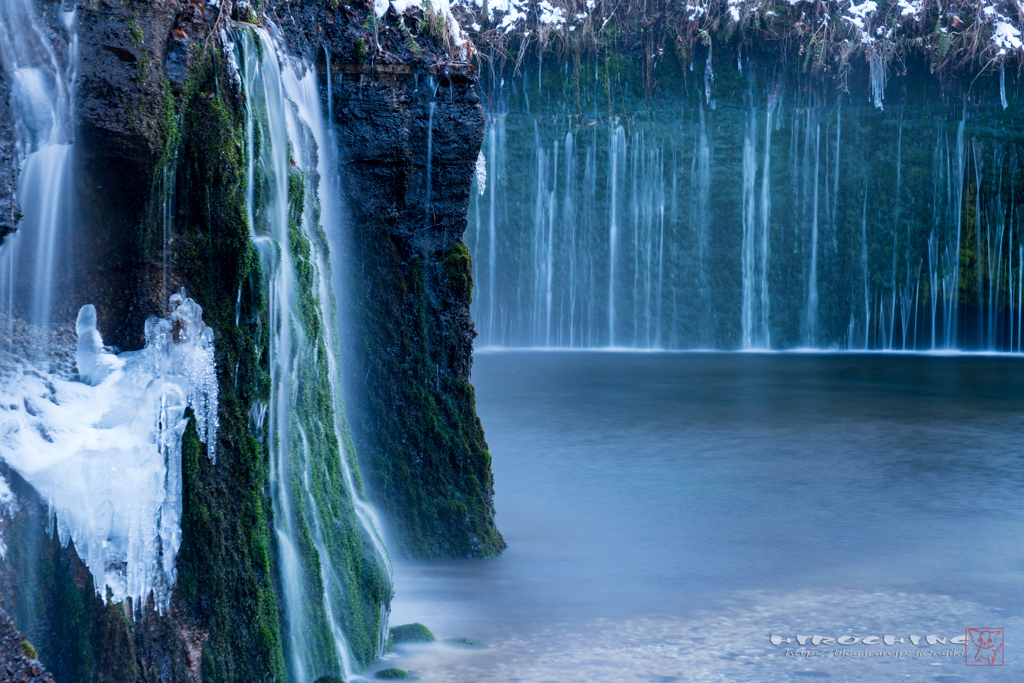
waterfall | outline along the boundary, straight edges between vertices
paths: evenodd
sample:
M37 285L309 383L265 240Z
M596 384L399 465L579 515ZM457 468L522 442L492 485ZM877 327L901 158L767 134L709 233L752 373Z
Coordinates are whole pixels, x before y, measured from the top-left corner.
M699 107L699 129L695 154L695 188L696 200L693 221L697 231L697 280L699 292L700 320L703 328L710 323L711 313L708 265L708 254L710 234L710 227L712 223L711 188L711 158L706 123L706 115L704 107ZM671 215L675 216L676 206L676 181L672 183L673 197ZM697 343L702 346L710 346L710 338L706 335L701 335Z
M620 174L625 163L626 144L624 128L616 124L611 133L609 155L609 199L610 203L609 214L608 242L609 264L608 291L608 316L609 346L615 347L616 343L616 273L618 244L619 200Z
M523 93L492 103L484 139L490 173L497 177L470 213L477 295L472 306L483 346L783 349L799 347L921 351L946 349L1018 351L1021 269L1014 193L1024 179L1015 169L1023 147L1010 133L992 128L990 113L1009 117L995 101L922 117L908 104L879 110L871 101L835 99L835 110L825 108L832 89L808 81L788 87L782 76L746 68L752 85L744 94L720 95L716 107L706 106L701 82L670 109L663 100L630 111L605 90L585 95L590 83L579 82L579 103L562 95L534 97L526 113ZM612 97L612 114L589 114ZM577 92L568 74L564 92Z
M568 131L565 138L565 192L563 200L563 207L562 226L568 230L567 240L568 258L568 306L567 319L568 325L567 336L568 346L573 348L576 344L576 305L578 297L577 272L576 202L575 195L576 184L574 139L572 133Z
M867 237L867 213L868 197L867 188L865 187L864 197L861 221L861 241L860 258L862 270L863 284L864 328L864 343L863 347L866 351L869 347L869 337L871 325L870 294L868 269L869 263Z
M943 289L946 299L946 312L944 318L946 336L945 348L955 348L957 335L957 316L958 312L957 299L960 286L959 273L960 255L962 240L963 216L963 201L967 168L967 161L965 153L964 134L966 119L966 111L958 126L956 140L956 184L953 189L956 230L952 253L947 243L945 255ZM950 182L954 176L950 174Z
M15 126L15 165L18 170L17 199L24 215L16 231L0 249L0 313L10 320L19 317L45 331L50 326L56 282L67 270L67 249L73 230L71 163L73 148L72 111L77 64L76 9L57 11L66 41L63 67L59 47L53 45L34 13L32 0L4 0L0 5L0 57L10 80L10 104ZM44 353L49 337L40 341Z
M496 270L498 257L498 238L497 229L501 218L499 214L501 203L499 196L504 186L504 171L507 163L504 152L504 117L499 115L489 115L482 152L488 161L489 180L480 193L478 184L470 219L474 225L474 230L467 234L467 244L477 256L474 262L474 294L472 303L473 315L476 320L481 346L498 346L504 341L498 329L500 322L499 302L497 298L499 274Z
M770 348L769 314L770 308L769 280L770 225L771 203L770 187L771 171L771 139L774 96L769 102L766 115L763 161L760 170L761 183L760 202L756 190L756 179L759 170L756 159L757 139L757 110L751 109L748 122L744 129L742 172L743 193L742 206L743 228L743 246L741 256L743 271L743 348Z
M270 447L271 485L285 619L288 666L297 680L310 681L322 674L343 673L347 679L379 653L381 637L374 637L374 652L357 651L350 642L360 629L386 629L386 612L373 614L358 608L357 600L378 598L385 604L389 587L378 595L359 595L368 576L353 578L353 568L365 546L373 550L362 562L361 573L379 576L372 585L389 584L390 564L373 511L365 501L355 473L355 455L347 450L340 398L338 322L333 303L332 272L338 267L331 240L341 214L335 203L341 192L334 167L332 137L322 119L314 67L285 55L263 28L238 28L232 37L241 54L244 92L246 96L247 218L268 281L271 391L267 438ZM333 416L331 425L321 422L324 415Z
M769 292L769 256L771 199L770 190L771 168L771 147L772 117L776 102L776 96L773 92L769 97L766 114L764 153L764 161L762 169L762 184L760 200L760 226L761 226L759 255L760 259L760 316L758 342L762 348L771 348L771 338L769 324L770 301Z
M742 348L753 348L755 344L755 290L757 275L755 269L757 264L755 235L756 215L756 195L754 187L757 170L757 164L755 156L756 134L754 113L751 111L749 124L744 131L742 158L742 216L743 232L741 258L742 264Z
M817 274L818 252L818 221L819 183L820 137L821 131L819 122L816 129L814 148L815 159L812 220L811 250L807 305L807 345L813 347L816 340L816 330L818 311L818 295Z

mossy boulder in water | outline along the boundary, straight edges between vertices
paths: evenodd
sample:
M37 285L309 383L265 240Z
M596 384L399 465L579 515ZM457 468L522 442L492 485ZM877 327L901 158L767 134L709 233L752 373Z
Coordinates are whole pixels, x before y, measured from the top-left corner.
M392 627L389 632L389 646L393 644L414 643L424 643L433 642L437 639L426 626L420 623L409 624Z
M334 675L323 675L316 679L313 683L346 683L342 677Z
M393 680L406 679L411 678L408 672L404 670L396 668L390 668L388 669L380 670L374 674L377 679Z

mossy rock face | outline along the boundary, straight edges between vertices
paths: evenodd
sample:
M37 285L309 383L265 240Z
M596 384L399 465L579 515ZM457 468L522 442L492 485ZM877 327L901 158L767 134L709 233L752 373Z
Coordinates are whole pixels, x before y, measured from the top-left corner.
M316 679L313 683L346 683L342 677L334 675L325 675Z
M389 89L360 89L352 79L335 79L333 102L335 120L346 122L342 145L347 180L344 184L351 228L343 231L347 297L343 298L347 370L346 404L368 494L390 526L393 554L407 558L495 557L506 547L494 523L492 464L470 382L474 330L470 308L473 283L470 253L463 242L471 182L485 128L474 73L449 71L449 97L435 101L427 91L408 84ZM352 48L339 44L330 47L332 56ZM427 140L432 140L432 156L427 160Z
M254 404L270 402L270 379L267 363L269 344L259 322L267 319L267 299L257 251L251 241L246 215L246 166L243 110L222 83L227 67L220 52L211 46L202 58L197 58L184 89L180 147L174 168L176 193L172 263L190 295L203 306L204 319L216 332L216 363L220 396L220 423L216 465L209 459L192 426L184 435L182 449L182 541L177 560L180 597L190 615L209 636L202 649L202 676L206 682L287 680L274 585L272 506L269 496L269 468L267 444L250 426L249 411Z
M423 643L434 642L436 639L432 632L424 625L420 623L412 623L391 628L389 642L393 644L412 643Z
M408 672L404 670L396 668L391 668L382 670L375 673L375 678L389 680L407 679L411 677Z

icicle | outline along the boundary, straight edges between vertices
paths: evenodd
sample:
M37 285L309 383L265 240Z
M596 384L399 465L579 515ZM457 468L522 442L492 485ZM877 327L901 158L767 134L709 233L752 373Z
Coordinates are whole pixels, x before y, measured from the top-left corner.
M883 110L883 103L884 95L887 79L887 67L884 57L878 54L873 54L869 56L870 75L870 81L872 100L876 109Z
M477 183L477 187L479 195L483 195L486 190L487 175L486 166L486 160L482 148L479 153L475 166L475 175Z
M706 104L710 105L711 97L711 87L714 81L714 77L712 65L712 48L709 46L704 77Z
M1008 104L1006 96L1005 75L1005 65L1002 65L1000 69L1000 99L1002 107L1004 110L1008 108Z

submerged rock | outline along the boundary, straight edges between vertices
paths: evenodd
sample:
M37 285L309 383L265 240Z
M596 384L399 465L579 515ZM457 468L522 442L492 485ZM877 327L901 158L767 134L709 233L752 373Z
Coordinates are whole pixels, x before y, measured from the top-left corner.
M479 641L470 638L462 637L457 638L450 638L443 641L449 644L462 647L475 648L486 648L485 644Z

